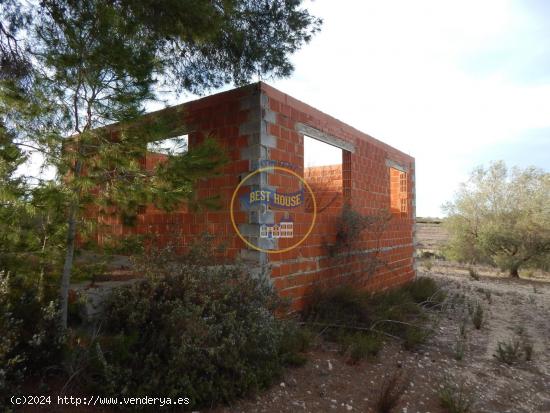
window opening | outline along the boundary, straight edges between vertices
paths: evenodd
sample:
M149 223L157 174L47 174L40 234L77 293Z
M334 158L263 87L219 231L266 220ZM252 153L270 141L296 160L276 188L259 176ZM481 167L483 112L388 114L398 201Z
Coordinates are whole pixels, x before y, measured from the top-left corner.
M180 136L154 141L147 144L147 151L157 154L168 155L176 155L188 152L188 135L182 135Z
M320 213L330 208L338 208L342 206L343 194L343 175L342 171L343 155L344 151L337 147L308 136L304 134L304 177L315 195L317 204L317 213ZM313 207L311 199L306 198L306 211L311 212Z
M408 180L407 173L390 167L390 208L391 212L402 216L406 216L408 212Z

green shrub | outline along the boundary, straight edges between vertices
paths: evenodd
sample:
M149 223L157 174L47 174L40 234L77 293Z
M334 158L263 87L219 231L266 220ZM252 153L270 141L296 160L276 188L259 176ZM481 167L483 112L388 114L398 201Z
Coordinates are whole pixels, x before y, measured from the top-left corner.
M50 291L40 291L38 284L30 279L21 275L17 276L8 276L0 272L0 408L8 402L3 397L17 392L20 385L25 378L31 375L38 374L48 367L55 365L60 362L63 354L64 337L59 328L57 307L55 301L46 301L52 295Z
M479 281L480 279L479 275L476 269L472 267L468 267L468 273L471 279L472 278L474 280Z
M458 335L457 335L454 347L454 357L457 361L461 361L464 357L466 345L466 337L460 334Z
M303 312L304 319L309 322L328 322L338 324L344 324L350 326L363 326L367 324L371 321L371 317L367 303L368 299L368 294L350 285L343 285L335 288L327 289L318 289L313 292Z
M472 321L475 327L478 331L481 327L483 322L484 314L483 308L479 302L476 302L476 303L472 316Z
M457 385L451 383L451 379L447 376L443 382L443 386L439 391L439 397L441 405L448 410L449 413L467 413L471 412L473 402L473 398L471 394L469 394L463 382Z
M446 298L446 294L438 287L436 282L432 279L427 277L417 277L415 280L405 286L404 288L411 296L416 303L421 303L429 306L438 305Z
M420 254L420 258L423 260L430 260L436 257L436 255L434 252L430 251L422 251Z
M388 320L400 322L410 321L414 317L422 315L422 307L416 303L409 290L408 286L372 295L369 301L370 312L374 320ZM403 325L399 323L393 323L384 323L380 325L384 331L398 333L403 330Z
M405 349L410 350L414 350L426 342L429 337L430 337L431 333L423 327L410 325L411 326L407 326L403 344Z
M280 346L280 355L284 364L290 366L299 366L304 365L307 361L307 357L304 353L308 351L314 338L314 333L306 327L300 326L294 322L289 321L283 324L283 333Z
M325 338L338 342L345 342L349 335L350 331L354 332L358 329L374 332L384 333L401 338L406 349L414 349L426 341L430 334L428 330L422 326L425 320L424 306L433 306L443 301L445 297L432 279L420 277L418 279L402 287L379 293L373 294L354 287L350 285L339 286L331 289L318 289L314 291L303 313L306 322L323 328ZM356 351L360 358L362 345L358 345Z
M220 402L226 402L269 385L280 373L284 363L289 361L288 353L296 346L303 350L305 345L305 337L290 339L284 321L276 319L274 311L280 303L275 291L261 278L253 278L238 266L224 266L212 267L182 264L172 266L173 275L148 279L114 290L106 303L102 322L107 336L98 347L98 356L101 366L98 383L104 393L135 396L157 394L169 396L184 395L190 398L191 407L210 405Z
M424 259L422 262L423 266L427 271L431 271L431 270L433 266L433 260L429 258L428 259Z
M518 361L521 356L522 351L521 348L521 343L517 340L513 339L508 341L499 341L497 345L497 349L494 357L501 362L505 363L510 365Z
M376 356L381 349L383 344L381 336L378 334L369 334L361 332L357 332L357 333L344 336L341 343L342 345L342 351L348 358L348 364L356 364L369 356Z

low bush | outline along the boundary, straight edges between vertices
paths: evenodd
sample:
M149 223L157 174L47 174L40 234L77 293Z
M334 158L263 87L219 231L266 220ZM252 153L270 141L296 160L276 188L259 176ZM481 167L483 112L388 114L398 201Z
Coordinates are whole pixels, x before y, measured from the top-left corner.
M433 266L433 260L430 258L422 260L422 264L426 271L431 271L431 270Z
M514 339L507 341L498 341L496 352L493 356L499 361L510 365L518 361L522 353L521 344L519 340Z
M410 350L415 350L420 346L425 343L432 333L428 330L422 326L410 325L406 327L403 345L405 349Z
M46 368L60 363L63 354L64 344L64 337L59 327L58 310L55 301L47 299L53 295L51 291L39 288L39 283L30 278L21 275L11 276L0 272L0 410L7 402L4 397L16 394L22 381L29 376L40 373Z
M414 302L425 305L430 306L438 305L446 298L446 294L439 288L433 279L426 277L417 277L414 281L406 285L404 288L411 296Z
M347 357L348 364L356 364L360 361L370 356L376 356L382 348L383 342L380 334L369 334L365 332L357 332L353 334L344 335L341 341L342 347L342 351Z
M476 269L472 267L468 267L468 273L470 277L471 278L476 281L479 281L480 279L479 273L478 273Z
M313 291L303 312L304 319L309 322L330 322L338 324L344 324L348 326L363 326L371 321L370 319L371 315L367 305L368 295L350 285L343 285L335 288L327 289L317 289Z
M472 317L472 321L476 329L481 329L484 317L484 312L483 308L479 302L476 302L476 304L473 311Z
M453 384L450 378L446 377L443 382L442 388L439 391L439 397L441 405L450 413L470 413L473 403L473 398L466 388L463 382L457 384Z
M305 354L310 347L314 339L314 333L306 327L301 326L291 320L287 322L283 323L283 333L279 351L284 364L290 366L299 366L304 365L307 361L307 357Z
M181 264L171 266L172 275L151 278L114 290L105 305L102 322L105 336L97 344L98 367L96 384L103 393L136 396L156 394L187 397L191 400L190 407L206 406L228 401L267 386L278 377L285 363L297 364L297 356L293 354L306 348L308 340L302 330L288 327L288 323L275 317L274 313L280 304L277 295L263 278L253 278L239 266L210 266Z
M466 337L461 334L457 335L453 350L454 354L454 358L458 361L464 360L463 359L465 354L466 344Z
M349 340L350 332L354 334L359 330L370 334L379 333L400 337L403 341L405 348L413 349L425 341L430 332L423 326L425 313L423 307L435 306L444 300L445 294L441 292L433 280L420 277L405 286L384 292L373 294L354 287L350 285L339 286L334 288L318 289L311 295L303 314L305 322L311 325L323 328L324 336L331 340L346 344ZM361 359L363 344L354 345L357 353Z

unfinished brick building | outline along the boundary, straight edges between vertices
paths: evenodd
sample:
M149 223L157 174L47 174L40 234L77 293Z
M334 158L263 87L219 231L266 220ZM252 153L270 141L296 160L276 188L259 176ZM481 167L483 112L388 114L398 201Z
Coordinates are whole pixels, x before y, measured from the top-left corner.
M358 278L366 288L378 290L402 284L414 277L415 166L413 158L261 82L183 104L182 126L190 149L208 135L216 138L226 150L230 158L221 175L200 183L198 197L220 195L222 209L191 214L184 205L177 211L166 213L149 206L144 209L133 226L124 226L120 220L109 218L109 232L118 236L129 234L155 234L159 244L171 242L184 249L205 232L213 234L226 245L226 254L232 257L241 256L269 276L282 296L290 297L295 308L300 308L311 287L320 282L342 282L350 277ZM369 227L353 240L346 240L345 257L333 247L338 244L337 233L343 206L348 204L353 210L369 216L381 216L384 211L391 211L391 219L376 230ZM306 140L313 140L337 151L331 162L314 162L323 155L315 148L308 154ZM166 155L150 153L144 163L150 169ZM292 196L294 200L278 208L272 197ZM164 111L159 111L147 116L160 116ZM378 265L370 266L375 255Z

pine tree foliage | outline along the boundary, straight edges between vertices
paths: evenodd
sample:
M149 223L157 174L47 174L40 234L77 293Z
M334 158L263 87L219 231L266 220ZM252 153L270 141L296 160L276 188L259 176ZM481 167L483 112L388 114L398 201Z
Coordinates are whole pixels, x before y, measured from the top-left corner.
M172 155L154 171L144 171L138 160L144 156L147 143L164 137L177 136L176 119L183 119L183 114L176 112L157 119L139 120L146 102L157 98L156 91L163 87L179 93L201 93L228 83L243 84L253 79L286 76L293 70L288 56L306 43L319 28L321 22L303 9L299 0L228 0L207 2L198 0L46 0L38 2L0 0L0 62L3 66L0 81L0 124L3 129L2 153L33 151L42 153L46 165L57 168L56 191L66 227L65 255L60 287L62 324L66 326L67 298L78 232L90 224L85 212L93 205L106 213L134 214L140 205L152 203L166 209L173 208L183 201L193 201L194 186L198 180L216 173L224 161L224 154L214 140L210 139L185 153Z

